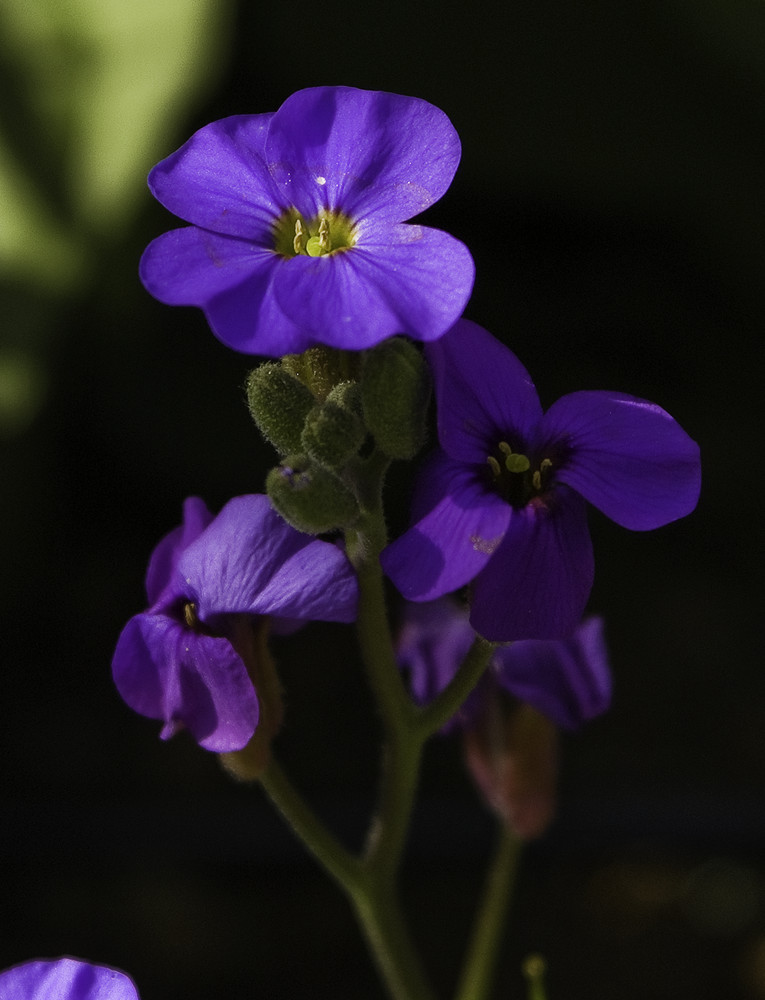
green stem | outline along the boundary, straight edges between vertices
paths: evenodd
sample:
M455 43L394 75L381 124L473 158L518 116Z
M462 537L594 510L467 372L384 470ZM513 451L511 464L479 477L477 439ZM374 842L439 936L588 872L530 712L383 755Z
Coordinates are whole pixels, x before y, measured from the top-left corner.
M502 823L499 840L494 859L486 880L482 902L473 929L473 935L464 961L462 974L455 1000L484 1000L489 995L506 917L513 891L522 841Z
M319 820L293 786L285 774L272 758L259 779L268 795L298 837L312 853L329 874L349 893L356 891L362 876L359 861L343 847Z
M420 710L417 721L418 733L423 741L443 726L460 707L473 689L488 665L496 645L476 635L469 651L452 680L427 706Z

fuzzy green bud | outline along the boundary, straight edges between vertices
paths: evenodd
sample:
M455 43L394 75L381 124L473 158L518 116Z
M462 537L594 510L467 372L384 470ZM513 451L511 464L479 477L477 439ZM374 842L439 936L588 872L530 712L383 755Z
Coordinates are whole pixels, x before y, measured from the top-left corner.
M332 389L325 402L314 407L306 419L302 435L303 450L315 461L330 469L341 469L353 455L357 453L366 436L366 430L360 415L360 392L357 383L345 382Z
M286 457L280 465L270 471L266 479L266 491L274 507L287 522L300 531L311 534L319 534L353 524L358 515L358 504L352 492L336 476L304 455L292 455Z
M254 421L265 438L282 454L299 451L302 430L306 417L316 402L309 389L299 380L278 363L270 362L255 369L249 374L246 386L249 409Z
M361 384L363 410L366 426L373 435L379 448L392 458L407 459L413 457L423 445L426 434L426 419L431 387L430 375L422 355L408 340L396 337L382 342L366 354Z

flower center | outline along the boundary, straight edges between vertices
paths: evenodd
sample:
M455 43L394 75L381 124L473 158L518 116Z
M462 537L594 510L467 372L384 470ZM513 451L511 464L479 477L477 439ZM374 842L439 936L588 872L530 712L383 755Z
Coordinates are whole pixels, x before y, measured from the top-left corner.
M355 245L357 237L355 224L342 213L327 210L308 220L294 208L290 208L275 221L273 233L275 251L281 255L289 258L299 255L305 255L313 257L326 256L349 248Z
M535 497L545 492L554 463L548 458L543 458L534 469L528 456L519 452L514 452L508 442L502 441L498 445L494 453L488 456L486 460L489 468L492 486L502 498L515 507L524 507Z

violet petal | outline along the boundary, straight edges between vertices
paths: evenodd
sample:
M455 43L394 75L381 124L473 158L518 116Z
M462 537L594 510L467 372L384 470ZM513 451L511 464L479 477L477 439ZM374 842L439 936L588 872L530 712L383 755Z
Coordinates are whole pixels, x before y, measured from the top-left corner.
M604 640L602 619L593 617L584 621L568 640L530 640L518 641L497 650L494 659L494 673L501 686L525 703L530 704L564 729L573 730L608 708L611 700L611 677L606 646Z
M535 387L526 370L511 351L480 326L462 318L441 339L427 347L426 355L433 372L437 411L439 442L452 457L466 462L483 463L503 439L517 450L524 448L543 413Z
M655 404L621 393L585 391L563 396L544 414L539 437L545 442L562 442L569 456L555 473L557 479L568 484L619 525L635 530L650 530L687 515L696 507L700 489L700 463L698 446L669 414Z
M119 638L112 665L113 678L121 696L132 709L148 717L164 720L162 738L168 738L185 725L201 746L214 752L227 752L242 748L250 740L258 721L259 713L257 697L244 664L227 639L204 635L183 626L169 616L143 613L129 621Z
M424 601L433 599L463 586L479 573L497 550L511 517L512 508L498 496L488 491L473 470L438 451L429 461L419 477L413 502L414 515L431 508L417 523L383 551L381 561L383 569L404 596L411 600Z
M501 544L473 584L470 620L477 633L492 641L564 638L569 637L581 618L591 589L594 573L592 546L586 520L585 503L574 493L561 486L550 503L533 502L522 509L514 509Z
M131 979L123 972L75 959L66 957L61 959L31 961L0 972L0 997L4 1000L139 1000L138 993Z
M347 87L319 87L302 90L290 96L272 118L266 143L266 157L282 200L309 215L327 208L341 210L355 221L371 217L391 222L404 221L422 211L442 196L454 176L461 154L459 138L444 112L423 100L388 93L359 90Z
M227 503L204 533L184 551L177 570L197 600L197 614L204 623L213 624L218 616L237 613L267 615L308 620L353 621L356 614L357 582L351 566L344 553L336 546L295 530L274 511L265 495L254 494L234 498Z
M264 246L271 246L273 221L291 202L280 203L264 157L265 140L273 114L232 116L212 123L198 130L186 143L151 170L148 181L153 195L171 212L185 221L213 232L253 240Z
M368 235L368 243L361 236L357 246L323 257L297 256L275 274L274 291L280 308L307 336L306 346L319 342L346 349L364 349L394 334L404 333L422 341L440 337L461 313L470 295L474 274L472 257L464 244L444 232L419 226L396 225L389 227L375 227Z
M203 501L197 497L188 497L183 504L183 522L160 541L153 551L149 563L146 576L146 590L150 607L159 603L165 603L182 595L175 582L175 570L182 551L212 522L213 516Z

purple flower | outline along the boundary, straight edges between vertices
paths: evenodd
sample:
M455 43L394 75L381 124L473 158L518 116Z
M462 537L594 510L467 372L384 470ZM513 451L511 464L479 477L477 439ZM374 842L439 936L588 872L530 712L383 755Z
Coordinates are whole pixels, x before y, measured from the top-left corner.
M491 641L556 638L569 636L581 617L591 589L594 570L585 499L616 522L633 530L651 530L692 512L697 502L700 486L699 448L664 410L644 400L611 391L582 391L563 396L544 414L534 386L519 359L481 327L462 319L438 342L425 348L434 374L440 449L431 456L418 480L413 505L414 526L382 553L382 566L407 599L428 601L471 582L471 622L476 631Z
M487 672L446 729L463 728L471 723L481 711L490 688L498 687L537 710L563 729L574 730L590 719L606 711L611 702L611 677L601 618L592 616L581 623L570 638L563 640L524 640L496 648ZM450 598L443 598L433 602L406 605L405 619L397 641L397 661L408 673L413 697L419 704L427 704L450 682L469 649L474 637L467 613Z
M259 720L258 700L245 661L252 651L245 626L256 616L268 616L285 631L310 620L351 621L356 617L357 581L343 552L335 545L311 538L287 525L271 507L267 496L249 495L231 499L214 520L202 501L192 497L185 502L183 524L163 539L152 554L146 580L149 610L130 619L118 641L112 666L114 680L123 699L138 713L165 721L161 736L165 740L185 725L202 747L219 753L242 749L252 736Z
M130 978L123 973L112 969L71 958L62 958L55 960L43 960L27 962L0 973L0 999L5 1000L139 1000L137 991Z
M215 335L226 345L247 353L275 356L301 352L315 344L361 350L399 332L424 341L438 338L460 317L472 289L474 266L467 247L446 233L422 226L402 224L438 200L448 188L460 160L460 140L444 113L423 100L344 87L321 87L295 92L274 114L232 116L199 129L186 144L150 171L149 186L158 201L192 226L168 232L151 243L141 260L140 276L148 291L166 304L201 306Z

